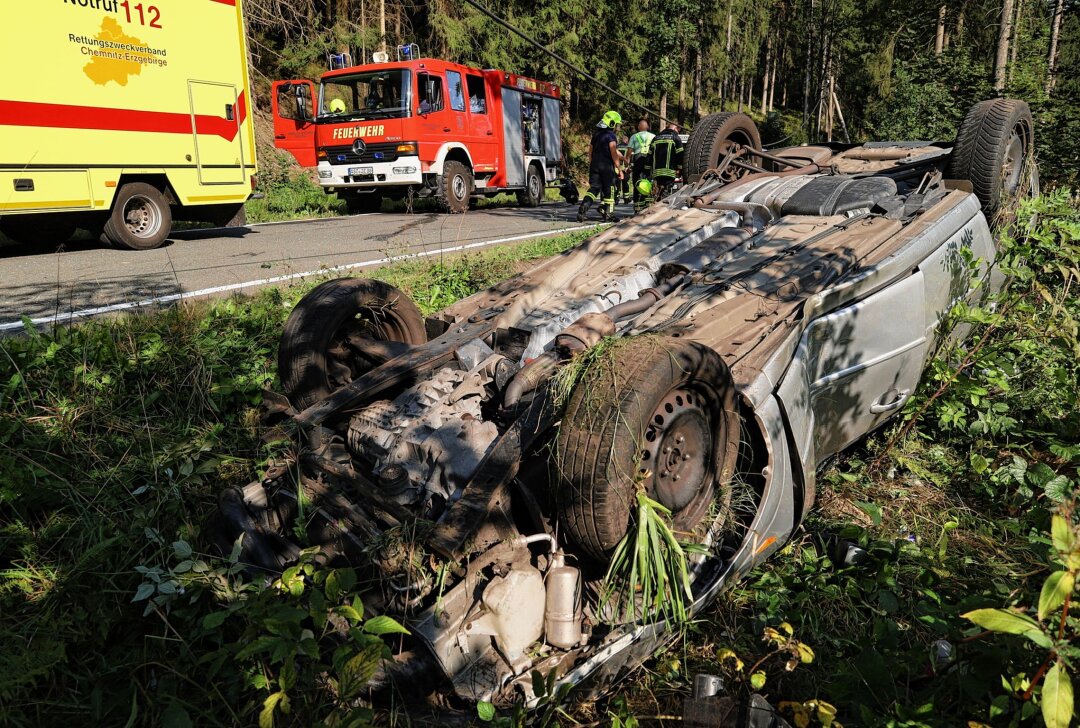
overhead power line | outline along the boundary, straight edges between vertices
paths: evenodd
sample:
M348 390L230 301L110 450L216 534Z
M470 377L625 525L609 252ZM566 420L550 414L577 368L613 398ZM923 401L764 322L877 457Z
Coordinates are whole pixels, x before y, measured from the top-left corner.
M589 73L543 45L485 7L475 0L464 0L464 2L482 13L498 24L521 38L582 77L601 87L614 96L635 107L665 122L671 123L669 119L664 117L658 112L629 98Z

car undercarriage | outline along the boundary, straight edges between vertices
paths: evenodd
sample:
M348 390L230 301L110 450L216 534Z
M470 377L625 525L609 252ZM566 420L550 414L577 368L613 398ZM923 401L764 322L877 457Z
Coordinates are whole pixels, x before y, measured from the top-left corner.
M268 417L295 439L291 456L258 481L222 492L215 532L224 549L239 540L244 564L272 575L297 562L304 547L316 546L322 564L351 566L362 576L365 613L392 615L410 630L372 685L373 692L395 685L416 697L438 692L457 704L535 702L531 673L552 674L584 695L600 692L676 636L671 617L630 594L631 611L616 609L609 600L612 558L637 525L636 497L658 503L687 555L687 617L701 613L725 588L785 544L813 505L820 464L901 412L917 387L923 367L945 335L941 324L952 307L1000 287L990 216L1037 185L1026 105L1002 100L982 104L983 115L1009 112L1001 130L972 123L955 143L899 142L794 147L766 152L746 116L719 113L700 122L688 146L689 184L634 218L599 233L574 249L425 318L405 294L378 280L342 279L322 283L299 303L286 325L278 357L283 394L268 396ZM973 145L989 139L995 144L988 160ZM982 170L993 167L997 178L987 184Z

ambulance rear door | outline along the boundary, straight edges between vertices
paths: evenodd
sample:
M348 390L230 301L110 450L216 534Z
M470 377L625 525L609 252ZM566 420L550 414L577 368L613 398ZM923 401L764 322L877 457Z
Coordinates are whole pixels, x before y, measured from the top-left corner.
M219 185L244 183L246 176L243 143L240 127L241 110L238 106L239 99L237 87L232 84L193 80L188 82L188 87L199 181L203 185Z

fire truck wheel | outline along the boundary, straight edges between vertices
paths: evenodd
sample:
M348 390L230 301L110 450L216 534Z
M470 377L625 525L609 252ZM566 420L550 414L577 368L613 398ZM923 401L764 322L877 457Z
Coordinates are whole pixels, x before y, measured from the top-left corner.
M345 196L346 207L349 214L357 214L379 212L381 209L383 197L378 193L370 193L358 194L354 193Z
M148 183L126 183L116 195L110 215L104 225L104 235L107 241L118 247L134 250L148 250L160 247L171 231L172 217L169 204L162 192Z
M544 182L539 167L535 164L531 164L528 169L525 189L521 190L517 192L517 198L520 205L526 207L537 207L542 203L544 192Z
M469 202L473 189L473 176L471 170L463 163L452 160L445 162L443 174L439 177L439 188L437 192L439 201L445 211L451 214L465 213L468 209Z
M75 233L77 226L74 217L70 214L37 214L9 216L0 219L0 232L16 243L31 246L40 244L46 246L59 245L68 241Z

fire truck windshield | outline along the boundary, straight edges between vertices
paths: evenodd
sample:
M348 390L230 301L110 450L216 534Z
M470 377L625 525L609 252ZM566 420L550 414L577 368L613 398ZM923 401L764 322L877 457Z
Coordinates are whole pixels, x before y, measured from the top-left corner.
M334 77L323 81L320 90L320 108L317 123L336 123L348 120L360 120L376 118L398 118L407 116L409 111L409 93L411 81L411 72L403 69L388 69Z

